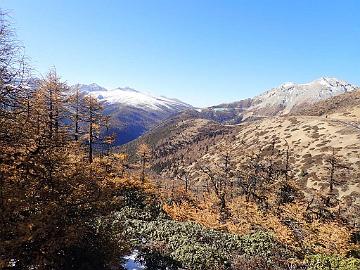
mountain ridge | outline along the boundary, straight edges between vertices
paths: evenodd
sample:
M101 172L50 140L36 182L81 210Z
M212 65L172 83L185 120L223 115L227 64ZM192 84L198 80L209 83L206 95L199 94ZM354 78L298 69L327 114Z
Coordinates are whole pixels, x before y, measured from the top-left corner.
M197 110L198 117L217 121L226 124L238 124L245 121L250 121L264 117L273 116L285 115L317 102L323 100L345 93L357 90L358 86L354 85L342 80L330 77L322 77L307 83L301 83L287 82L263 92L257 96L229 103L224 103Z
M149 130L162 121L183 111L194 108L192 106L179 100L160 96L156 96L149 93L143 92L130 87L119 87L112 89L107 89L95 83L87 84L75 84L69 88L73 90L77 88L83 93L95 97L101 101L103 105L105 114L110 115L111 116L110 123L111 129L107 132L115 134L115 145L121 145L135 139Z
M345 93L355 91L358 87L338 78L328 77L321 77L310 82L302 83L286 82L276 87L270 89L254 97L229 103L225 103L204 108L196 108L177 99L151 95L150 93L140 91L130 87L119 87L112 89L107 89L95 83L87 85L82 84L78 84L72 87L78 87L82 91L95 97L104 102L105 110L107 114L112 115L113 132L121 139L116 140L116 145L124 144L142 135L167 119L182 113L181 118L186 119L190 118L193 119L197 118L215 121L219 123L232 125L255 120L260 119L265 117L287 115L320 101Z
M350 84L345 81L330 77L322 77L307 83L285 83L277 87L271 89L253 98L255 105L250 110L263 109L272 106L276 107L283 106L285 107L275 114L285 114L290 113L292 109L307 103L309 104L335 96L344 93L354 91L357 87L357 86Z
M156 96L148 92L143 92L133 88L129 87L119 87L111 89L108 89L99 85L95 83L87 84L76 84L70 87L72 89L78 88L82 92L89 94L97 98L102 101L110 103L121 103L131 105L135 107L147 106L153 109L158 109L163 106L168 107L189 108L193 106L177 99L173 98L168 98L164 96Z

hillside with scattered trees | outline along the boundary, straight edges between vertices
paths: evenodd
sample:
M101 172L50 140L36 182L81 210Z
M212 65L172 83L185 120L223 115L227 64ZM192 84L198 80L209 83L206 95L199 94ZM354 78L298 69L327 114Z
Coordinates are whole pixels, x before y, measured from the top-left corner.
M324 117L320 119L309 116L264 119L238 126L223 125L207 119L181 117L168 120L140 139L120 149L114 146L115 134L110 134L111 124L98 99L70 88L53 67L35 86L32 82L31 67L6 13L1 11L0 20L0 269L128 269L129 256L136 256L134 263L141 269L302 269L314 270L321 269L356 270L360 268L358 188L359 170L359 148L355 141L359 135L354 128ZM309 136L304 142L296 137L298 128ZM321 122L324 126L333 128L331 133L319 127ZM312 153L304 153L313 146Z

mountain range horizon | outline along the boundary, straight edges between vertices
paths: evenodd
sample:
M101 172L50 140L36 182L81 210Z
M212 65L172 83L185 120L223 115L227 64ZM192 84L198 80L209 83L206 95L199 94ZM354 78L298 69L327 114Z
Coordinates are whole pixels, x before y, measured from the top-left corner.
M269 89L251 98L235 100L231 102L227 103L216 104L211 106L199 108L175 98L170 98L157 96L128 87L119 87L112 89L107 89L95 83L87 84L76 84L70 87L72 89L78 89L85 94L91 95L103 102L106 114L111 115L112 125L110 131L118 135L114 144L119 145L127 143L137 138L167 119L182 113L227 124L238 124L245 121L249 121L263 117L288 114L310 104L333 97L337 95L356 90L356 86L345 81L331 77L321 77L310 82L297 84L292 82L282 83L280 86Z
M102 86L95 82L87 83L78 83L71 85L71 88L75 87L79 87L83 91L87 92L104 91L112 91L120 89L120 90L132 92L142 93L154 96L162 97L180 101L177 97L169 97L161 95L156 95L154 91L142 90L136 89L130 86L120 86L113 88L107 88ZM259 93L252 95L247 98L252 98L261 95L274 89L291 86L304 85L308 85L314 83L323 81L325 85L330 86L332 82L334 84L338 83L342 83L344 85L348 84L354 86L355 88L358 87L356 84L350 83L347 80L339 79L336 77L321 76L321 77L312 80L308 82L303 82L285 81L277 86L272 87L264 90ZM219 101L218 103L207 106L195 106L189 103L188 104L195 108L206 108L225 103ZM243 100L240 98L234 101Z

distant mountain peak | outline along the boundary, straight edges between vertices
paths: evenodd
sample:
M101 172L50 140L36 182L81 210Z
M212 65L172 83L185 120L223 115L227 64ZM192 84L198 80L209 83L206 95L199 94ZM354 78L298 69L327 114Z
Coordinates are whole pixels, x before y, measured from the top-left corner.
M139 93L141 92L133 88L127 86L125 87L118 87L114 89L112 89L112 91L115 90L119 90L127 92L134 92Z
M325 86L329 86L344 85L350 85L345 81L332 77L322 77L318 79L313 81L312 83L317 83L321 84Z
M71 87L72 88L77 88L82 92L86 92L103 91L107 91L107 89L95 83L90 83L92 84L76 84Z
M282 88L288 88L293 86L296 84L293 82L286 82L282 84L279 86Z
M83 93L88 93L97 98L110 104L117 104L120 106L128 106L135 107L148 110L155 110L159 111L164 110L168 110L176 112L192 107L192 106L181 101L174 99L163 97L162 96L158 97L146 92L141 92L133 88L127 86L125 87L120 87L113 89L109 90L96 84L97 83L93 83L88 85L82 84L78 84L72 87L78 87Z
M288 114L294 107L303 105L304 104L310 104L347 92L354 91L358 87L345 81L332 77L322 77L307 83L303 83L299 84L291 82L285 83L253 98L254 104L250 109L255 110L260 110L267 114L267 110L271 110L275 113L280 114Z
M334 77L321 77L319 78L314 80L310 82L304 83L286 82L282 84L278 87L271 89L270 91L274 89L283 88L290 88L298 86L310 86L309 89L316 87L318 85L326 86L327 87L331 87L343 85L352 85L343 80L338 79Z
M102 87L95 83L92 83L87 86L97 88L102 88Z

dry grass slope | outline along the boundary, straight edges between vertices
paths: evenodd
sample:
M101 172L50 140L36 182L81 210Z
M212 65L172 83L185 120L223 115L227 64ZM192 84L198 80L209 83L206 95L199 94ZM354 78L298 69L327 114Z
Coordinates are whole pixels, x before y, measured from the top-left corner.
M190 174L191 181L195 187L200 188L204 186L204 177L198 170L198 164L206 164L210 166L216 166L224 153L229 151L233 164L240 164L246 156L253 152L260 152L262 148L275 140L277 149L284 149L289 145L291 156L292 177L295 179L306 195L317 193L326 193L329 189L328 181L329 177L326 161L333 151L342 163L350 167L337 176L342 183L335 186L335 191L348 215L358 220L360 205L360 91L348 93L317 103L291 115L265 118L251 122L246 122L239 125L223 125L209 120L192 118L176 118L165 124L161 125L132 144L132 149L137 144L144 141L150 144L154 150L153 168L161 175L166 178L174 178L174 163L180 163Z

